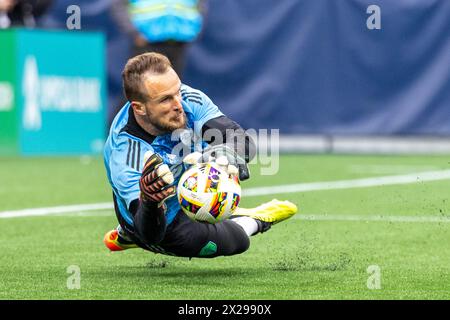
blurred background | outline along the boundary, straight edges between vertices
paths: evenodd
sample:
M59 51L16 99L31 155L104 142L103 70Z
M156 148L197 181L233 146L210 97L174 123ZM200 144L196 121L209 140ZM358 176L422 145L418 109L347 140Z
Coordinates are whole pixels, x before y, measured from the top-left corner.
M208 0L36 0L32 1L0 0L0 47L2 54L0 65L0 154L87 154L100 152L110 123L125 101L121 86L121 71L128 58L138 53L150 50L162 52L169 56L184 83L204 91L229 116L247 128L280 130L282 151L318 152L450 153L450 0L344 0L286 0L274 2L267 0L226 1Z
M450 99L450 0L33 0L0 0L0 241L2 245L0 299L202 299L297 299L301 298L338 299L450 299L450 283ZM275 198L296 202L301 212L287 222L276 226L276 231L253 238L251 249L243 255L209 260L185 260L159 255L149 255L141 250L112 254L103 246L103 234L118 225L101 154L111 120L125 102L121 86L121 72L128 58L149 50L167 54L183 82L206 93L226 114L247 129L279 130L281 155L249 166L253 177L243 183L242 207L254 207ZM372 290L367 281L372 266L382 270L382 290ZM81 290L72 290L67 284L73 266L81 268Z

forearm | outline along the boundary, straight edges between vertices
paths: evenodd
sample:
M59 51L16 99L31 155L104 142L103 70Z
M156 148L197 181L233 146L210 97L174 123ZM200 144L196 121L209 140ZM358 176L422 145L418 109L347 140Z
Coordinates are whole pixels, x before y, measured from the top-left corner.
M136 235L142 243L150 245L157 244L162 241L164 237L166 229L166 221L164 209L162 206L158 208L158 204L154 202L148 201L134 200L138 202L136 202L136 212L134 216L134 224Z
M205 138L205 142L213 146L224 143L232 147L238 154L241 157L248 163L256 156L256 146L253 140L244 130L241 126L232 120L225 116L221 116L210 120L205 123L202 129L202 133ZM221 134L221 139L217 139L216 132ZM207 132L207 130L214 130L210 136Z
M174 177L169 168L163 161L160 155L151 151L147 151L144 156L145 163L139 183L141 192L139 200L134 200L138 203L134 217L135 229L137 235L144 244L157 244L164 238L166 227L165 208L164 201L168 198L175 195L176 191L175 187L171 185L174 181Z

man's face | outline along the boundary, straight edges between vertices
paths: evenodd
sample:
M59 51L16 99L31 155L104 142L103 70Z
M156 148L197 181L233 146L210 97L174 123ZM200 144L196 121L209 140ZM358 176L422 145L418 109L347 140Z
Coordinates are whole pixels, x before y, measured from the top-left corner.
M181 82L178 76L174 70L170 68L166 73L159 75L150 75L145 78L144 83L149 99L145 104L145 113L144 118L147 123L151 125L161 133L169 133L177 129L184 128L186 125L186 116L182 107L180 90Z

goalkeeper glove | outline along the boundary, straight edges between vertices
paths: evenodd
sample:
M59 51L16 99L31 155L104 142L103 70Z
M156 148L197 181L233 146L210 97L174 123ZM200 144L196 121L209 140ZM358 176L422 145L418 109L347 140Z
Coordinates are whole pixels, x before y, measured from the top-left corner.
M198 163L216 162L220 166L227 169L228 174L237 175L241 181L249 179L250 173L246 161L233 150L229 147L223 144L205 149L203 153L197 152L192 153L186 156L183 160L184 163L192 165Z
M156 203L160 206L164 201L176 194L176 188L170 185L175 181L173 175L168 166L164 164L162 159L158 154L154 153L143 156L145 160L147 157L140 180L141 199L145 202L150 201Z

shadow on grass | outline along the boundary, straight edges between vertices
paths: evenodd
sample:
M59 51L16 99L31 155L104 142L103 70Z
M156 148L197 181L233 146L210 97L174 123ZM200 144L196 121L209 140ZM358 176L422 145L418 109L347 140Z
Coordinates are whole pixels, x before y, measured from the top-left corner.
M215 279L219 278L225 279L229 277L238 277L250 274L248 270L244 270L240 268L234 269L211 269L191 268L184 270L180 270L180 268L170 269L172 268L158 269L150 269L147 267L128 267L123 274L123 276L128 277L143 276L163 278L175 278L179 279L184 277L195 278L197 277L202 280L211 279Z
M187 280L191 284L205 284L212 280L216 281L226 281L232 279L238 279L244 277L249 277L262 276L265 271L257 268L251 268L216 266L203 267L199 265L191 266L182 263L178 264L174 261L158 260L151 260L144 265L126 266L121 266L114 270L109 269L101 270L90 270L90 275L102 277L106 276L130 279L147 279L150 281L165 279L165 281L180 281L181 283Z

